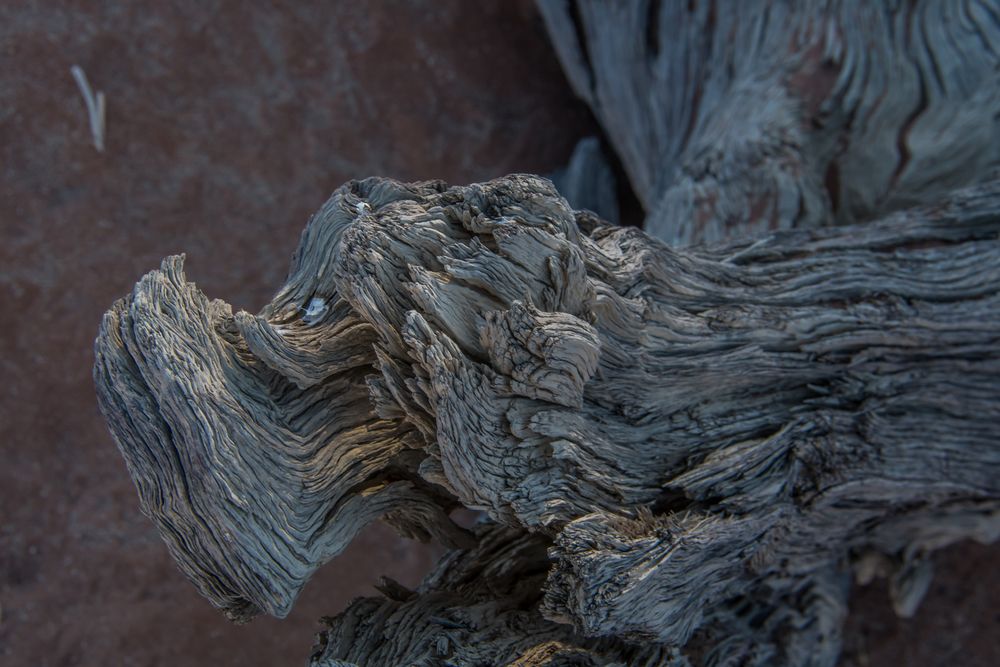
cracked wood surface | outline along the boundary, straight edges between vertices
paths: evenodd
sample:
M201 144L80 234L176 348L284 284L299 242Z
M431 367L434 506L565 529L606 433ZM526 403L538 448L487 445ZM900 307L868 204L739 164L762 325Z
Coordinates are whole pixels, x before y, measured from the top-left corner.
M832 664L837 655L849 574L888 573L897 610L911 613L929 582L928 552L959 539L994 540L1000 530L997 435L1000 338L1000 188L994 183L961 192L933 207L905 211L863 226L777 232L758 240L687 249L673 249L635 229L604 226L589 212L574 212L546 179L521 175L465 187L371 179L345 184L320 210L304 232L286 283L257 317L208 299L184 276L181 258L169 258L106 315L97 343L95 375L104 412L150 515L185 573L211 601L239 620L262 611L282 616L312 571L342 549L363 524L381 517L406 535L465 545L473 562L483 538L452 525L447 512L461 505L482 510L511 533L550 547L526 611L538 622L537 658L524 663L528 628L505 611L507 592L484 598L491 574L470 588L444 568L424 591L448 590L458 608L479 605L471 632L509 638L489 649L494 664L579 664L608 659L634 641L696 664ZM399 655L430 655L423 642L435 639L432 664L476 664L424 619L420 628L384 638ZM322 655L330 666L381 635L370 629L334 630ZM382 620L412 612L370 600ZM366 615L353 606L342 619ZM608 637L608 649L587 642Z

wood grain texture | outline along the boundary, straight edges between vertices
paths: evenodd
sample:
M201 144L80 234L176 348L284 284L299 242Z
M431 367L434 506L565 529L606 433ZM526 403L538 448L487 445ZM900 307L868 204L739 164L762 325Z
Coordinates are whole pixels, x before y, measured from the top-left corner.
M634 189L648 214L645 228L670 243L714 242L733 235L755 235L778 229L854 223L946 196L949 191L987 179L1000 164L1000 47L1000 5L990 0L891 2L870 3L859 0L753 0L746 2L663 0L606 3L599 0L537 0L558 55L575 91L590 105L620 157Z
M492 636L488 664L579 664L545 661L565 648L591 660L611 659L586 642L603 636L622 652L633 642L695 664L834 664L851 570L860 577L888 574L898 612L912 613L929 581L928 553L958 539L994 540L1000 530L1000 340L1000 185L992 183L866 225L780 232L718 246L676 249L633 229L604 226L589 212L574 212L546 179L518 175L466 187L372 179L350 183L338 190L305 229L286 283L260 315L236 314L186 281L179 258L167 259L106 315L98 340L95 375L104 412L150 514L183 569L209 599L235 617L285 613L311 572L345 545L363 524L381 517L405 534L471 546L453 562L484 572L471 584L445 564L415 598L351 607L321 653L324 666L370 654L418 656L428 664L479 664L461 650ZM536 565L532 601L512 603L512 556L490 571L481 532L471 537L449 522L446 512L460 505L484 510L509 542L550 546L547 562ZM443 603L479 618L453 648L428 618ZM417 619L389 637L392 647L371 648L379 630L349 624ZM514 622L511 603L535 620ZM539 658L523 662L530 645Z

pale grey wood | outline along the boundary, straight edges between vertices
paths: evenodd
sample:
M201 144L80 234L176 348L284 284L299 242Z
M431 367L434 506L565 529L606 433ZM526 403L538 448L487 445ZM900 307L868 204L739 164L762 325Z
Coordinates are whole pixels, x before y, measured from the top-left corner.
M634 189L647 212L646 230L672 243L714 242L732 235L762 234L775 229L854 223L945 196L950 190L988 179L1000 163L1000 5L992 0L869 2L862 0L641 0L621 2L598 0L537 0L557 52L573 88L590 105L620 157Z
M532 614L569 625L580 635L681 647L696 664L832 664L837 656L848 574L885 570L900 612L911 612L927 584L927 554L960 538L994 540L1000 527L1000 185L991 184L868 225L782 232L714 247L674 249L637 230L596 225L592 214L576 213L545 179L521 175L466 187L369 179L340 188L305 230L287 282L259 316L232 312L187 282L178 257L167 260L106 316L96 347L100 403L151 516L183 569L209 599L240 619L262 610L282 616L311 572L345 545L362 525L382 515L405 534L469 540L445 515L458 504L484 510L494 521L551 544L551 567ZM488 625L515 643L535 636L514 637L500 597L483 602ZM420 633L391 636L402 656L423 650Z

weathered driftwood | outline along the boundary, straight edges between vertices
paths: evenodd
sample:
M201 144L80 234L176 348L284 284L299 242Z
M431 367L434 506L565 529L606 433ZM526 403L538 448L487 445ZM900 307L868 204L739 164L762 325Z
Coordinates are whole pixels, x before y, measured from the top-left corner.
M933 207L908 211L862 226L778 232L764 238L711 248L673 249L637 230L604 226L589 212L574 212L544 178L513 176L468 188L373 179L347 184L313 218L302 237L287 283L258 317L209 300L184 278L180 258L167 259L107 314L98 337L96 375L102 407L150 514L185 572L209 599L240 619L262 610L282 616L311 572L345 545L362 525L381 516L407 535L478 542L446 518L453 506L481 509L509 530L489 539L551 545L550 562L479 562L482 551L452 557L471 573L466 578L446 564L412 601L359 601L329 634L317 663L422 655L427 664L474 664L468 643L487 644L490 664L574 664L568 655L545 662L561 646L585 664L644 664L626 641L683 649L700 664L831 664L836 658L850 567L861 577L888 573L898 611L912 612L929 579L928 552L961 538L996 539L1000 521L1000 184L964 191ZM426 616L445 607L472 624L454 642ZM511 588L518 571L535 582L530 602ZM615 638L599 647L582 638ZM520 655L537 646L537 659Z
M590 105L620 157L634 189L648 214L646 230L673 243L718 240L733 234L758 234L777 229L862 221L904 207L937 200L956 188L983 180L1000 164L1000 5L992 1L969 0L882 2L859 0L651 0L620 2L597 0L537 0L558 55L574 89Z

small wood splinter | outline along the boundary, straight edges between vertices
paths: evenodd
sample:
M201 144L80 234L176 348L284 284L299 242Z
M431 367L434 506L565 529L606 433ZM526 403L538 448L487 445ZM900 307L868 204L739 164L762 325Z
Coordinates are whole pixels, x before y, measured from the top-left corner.
M85 73L80 66L75 65L71 67L72 75L83 97L87 108L89 125L95 149L99 152L104 152L105 130L105 95L99 91L95 95L91 88Z

